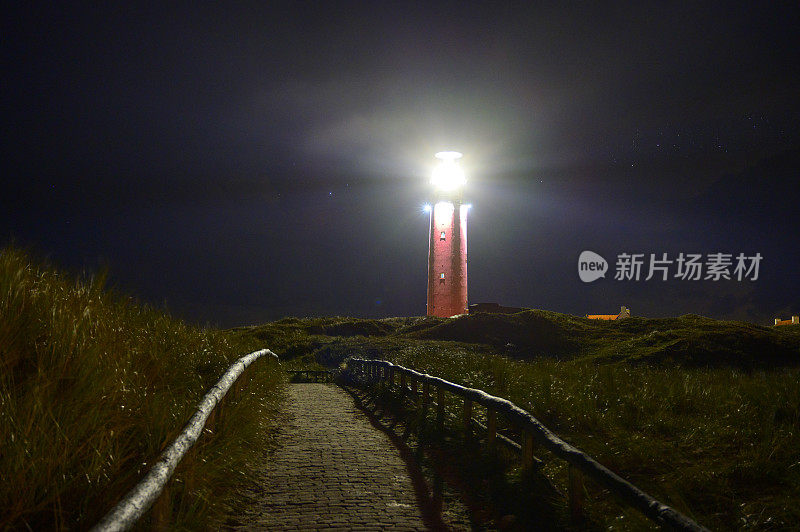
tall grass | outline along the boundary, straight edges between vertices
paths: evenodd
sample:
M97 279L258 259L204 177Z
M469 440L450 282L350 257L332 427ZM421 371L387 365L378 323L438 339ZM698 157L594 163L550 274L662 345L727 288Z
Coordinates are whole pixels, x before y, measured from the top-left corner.
M747 372L732 368L690 368L620 364L599 365L580 361L561 362L550 359L522 362L441 345L402 349L387 357L398 363L507 398L526 409L566 440L574 443L614 471L666 503L671 504L711 529L772 529L793 527L800 523L800 370L796 368ZM615 528L624 528L622 519L633 520L632 529L644 525L642 521L613 507L607 492L594 488L595 520ZM557 478L565 476L562 462L549 461L545 471Z
M27 254L12 248L0 251L0 474L0 528L48 529L89 528L142 476L157 455L180 431L203 394L236 358L263 345L219 331L196 329L161 312L104 289L103 276L75 280L53 268L32 262ZM270 432L266 427L281 397L283 378L275 363L258 362L248 370L250 384L228 402L223 421L208 429L177 472L157 518L166 519L175 527L195 528L225 506L228 488L247 474L247 462L254 461Z

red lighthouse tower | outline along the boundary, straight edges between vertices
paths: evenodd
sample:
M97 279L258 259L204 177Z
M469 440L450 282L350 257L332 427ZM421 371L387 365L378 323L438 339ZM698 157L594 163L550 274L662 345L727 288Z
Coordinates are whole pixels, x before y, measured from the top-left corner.
M470 206L462 204L462 188L465 182L465 177L457 161L463 154L453 151L436 153L436 157L442 161L434 171L432 181L437 190L437 199L430 211L427 305L427 315L443 317L468 313L467 281L467 214Z

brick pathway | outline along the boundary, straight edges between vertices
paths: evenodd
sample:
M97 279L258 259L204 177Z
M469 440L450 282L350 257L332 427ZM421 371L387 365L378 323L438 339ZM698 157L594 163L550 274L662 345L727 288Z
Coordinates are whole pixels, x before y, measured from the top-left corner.
M249 530L385 530L422 530L441 527L442 520L435 517L426 523L419 508L416 492L407 466L387 435L373 427L365 414L355 406L353 399L338 387L330 384L292 384L290 388L286 406L287 420L280 430L277 449L265 458L263 484L258 494L258 503L238 519L241 528Z

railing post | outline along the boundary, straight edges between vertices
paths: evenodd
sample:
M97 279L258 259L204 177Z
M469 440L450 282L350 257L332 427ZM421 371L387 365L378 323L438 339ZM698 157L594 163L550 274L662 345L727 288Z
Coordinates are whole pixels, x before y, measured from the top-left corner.
M401 389L400 391L401 399L404 399L406 394L406 389L407 377L405 373L406 372L401 372L400 383Z
M394 387L395 383L395 374L394 367L389 367L388 369L389 373L388 376L389 386L390 388Z
M570 513L573 523L578 523L582 521L583 517L583 496L584 488L582 472L573 464L569 464L569 481L569 501Z
M496 444L497 418L496 412L490 408L489 408L487 412L487 444L490 450L494 451Z
M443 429L444 423L444 415L445 411L444 406L444 390L439 386L437 386L437 423L440 430Z
M412 399L414 406L418 408L420 404L420 399L418 393L418 383L416 377L410 377L410 381L412 393Z
M421 430L427 421L427 415L429 407L430 399L430 385L427 379L422 382L421 408L420 415L420 423L419 427L421 432Z
M534 462L534 441L533 434L529 430L523 429L523 467L527 469L532 467Z
M470 438L471 434L472 402L470 399L464 399L463 418L465 434L465 438Z

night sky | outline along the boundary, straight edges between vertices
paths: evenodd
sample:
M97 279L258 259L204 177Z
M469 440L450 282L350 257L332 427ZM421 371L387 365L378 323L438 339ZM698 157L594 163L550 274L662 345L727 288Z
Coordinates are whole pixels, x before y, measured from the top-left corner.
M429 179L436 151L454 149L464 153L465 197L473 205L469 226L469 302L492 302L578 314L615 312L624 304L636 315L656 317L690 313L765 323L800 312L800 6L797 2L641 3L511 4L506 3L259 2L243 3L158 3L84 9L24 2L3 15L2 180L0 187L0 245L15 242L71 272L109 270L109 285L195 323L231 326L263 322L284 316L339 315L378 317L425 314L428 216L421 207L433 197ZM758 279L726 280L649 279L631 280L614 280L614 267L620 253L667 255L728 253L763 256ZM578 255L593 250L610 262L607 277L587 284L578 278Z

